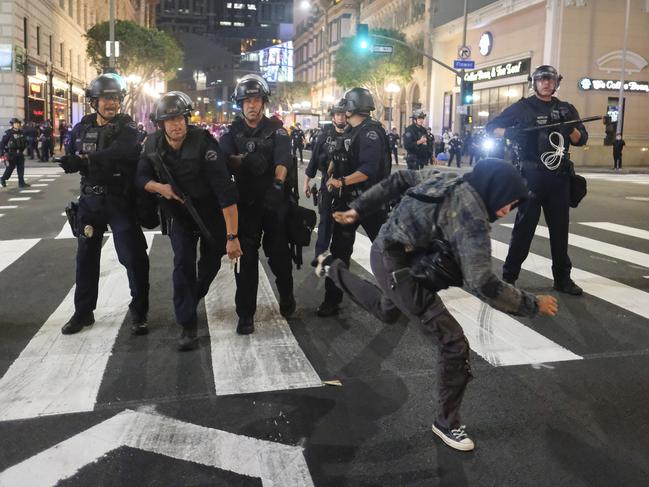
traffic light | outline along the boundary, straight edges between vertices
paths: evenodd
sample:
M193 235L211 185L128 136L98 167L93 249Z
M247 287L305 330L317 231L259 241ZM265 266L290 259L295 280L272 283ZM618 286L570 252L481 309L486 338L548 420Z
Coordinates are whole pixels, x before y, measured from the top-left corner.
M371 46L370 43L368 24L357 24L356 42L356 46L358 50L365 52L369 51Z
M473 82L466 81L462 80L461 83L461 105L468 105L472 104L473 100Z

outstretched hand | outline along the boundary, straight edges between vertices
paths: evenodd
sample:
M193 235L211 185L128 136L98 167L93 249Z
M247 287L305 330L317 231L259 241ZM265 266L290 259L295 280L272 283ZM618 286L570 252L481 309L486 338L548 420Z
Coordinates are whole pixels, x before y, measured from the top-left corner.
M558 309L558 304L556 298L552 296L548 295L537 295L537 301L540 314L551 316L556 316Z
M352 209L342 212L334 212L333 217L336 222L343 225L349 225L357 222L359 218L359 215L356 210Z

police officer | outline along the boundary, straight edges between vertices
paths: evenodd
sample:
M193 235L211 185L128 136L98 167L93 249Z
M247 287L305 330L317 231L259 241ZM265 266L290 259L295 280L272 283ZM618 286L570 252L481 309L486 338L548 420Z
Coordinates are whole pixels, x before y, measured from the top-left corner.
M286 233L286 217L288 206L288 192L284 186L292 161L289 136L281 121L275 117L269 118L264 115L264 107L270 96L270 90L266 81L258 75L246 75L237 83L232 98L242 110L242 118L237 118L232 124L228 133L224 134L219 141L222 150L228 157L228 163L236 181L239 195L239 238L243 254L241 258L239 272L235 273L237 286L235 298L236 308L239 319L237 331L240 335L254 333L254 315L256 310L259 248L262 244L275 280L280 297L279 306L281 315L288 317L295 311L296 305L293 293L292 263Z
M570 276L572 266L568 254L568 240L570 197L570 177L572 166L568 152L570 145L580 146L587 143L588 134L583 124L569 124L560 128L520 132L526 128L579 119L579 115L574 106L553 96L563 78L553 66L540 65L528 79L530 89L534 89L534 94L527 98L523 98L509 107L487 124L487 132L513 141L516 159L533 196L520 206L517 213L507 257L503 267L503 279L512 284L518 279L522 263L526 259L542 209L549 229L554 283L554 289L573 295L582 295L582 289L573 282Z
M95 113L85 116L72 130L70 141L70 154L61 157L60 166L68 173L81 172L80 194L76 218L77 240L75 312L62 329L62 334L73 334L94 323L94 311L97 301L101 251L104 233L110 225L116 250L120 263L126 268L132 300L129 305L129 317L132 334L140 335L148 333L147 323L149 282L149 262L146 250L147 246L142 230L136 219L134 181L139 153L136 125L128 115L119 112L125 93L125 82L117 74L103 74L93 80L85 93Z
M301 124L297 123L295 128L291 132L292 150L292 154L295 159L298 150L299 151L300 161L300 165L304 164L303 163L303 152L305 140L305 135L301 128Z
M474 444L460 419L460 408L467 385L472 377L469 362L469 345L461 326L448 311L437 293L450 285L465 287L482 300L504 312L533 317L540 313L554 316L558 309L553 296L535 296L504 283L492 271L489 230L491 222L504 216L527 196L528 191L519 173L509 164L501 160L490 159L477 164L473 171L462 177L447 173L441 175L434 169L398 171L351 203L351 210L333 214L336 222L352 225L386 202L401 198L371 248L370 264L378 286L350 272L346 263L327 255L320 256L316 274L326 276L353 298L355 302L384 322L394 323L403 315L430 330L439 343L438 401L440 410L432 426L433 432L452 448L463 451L473 450ZM456 272L438 273L440 267L431 264L439 260L419 257L430 253L439 239L445 239L448 250L441 260L455 264L441 266L442 270L456 268ZM453 280L439 286L445 275L455 276Z
M432 154L429 145L429 140L427 135L427 131L424 125L426 114L420 109L414 111L410 118L414 121L412 124L406 128L403 138L403 145L407 152L406 160L408 169L420 169L429 164L431 159Z
M462 142L459 137L459 136L456 132L449 141L449 159L447 164L450 168L452 162L455 157L456 160L456 164L458 168L461 167L462 147Z
M0 155L6 155L8 164L0 180L0 185L6 188L6 182L10 177L13 172L14 168L17 168L18 179L20 188L31 186L24 181L24 164L25 160L23 152L27 146L27 142L22 130L22 121L15 117L10 120L11 128L6 131L0 143Z
M190 350L197 347L197 304L206 294L221 265L221 258L226 252L232 260L242 256L238 238L237 193L236 186L230 176L225 159L213 137L207 131L187 123L192 110L191 98L181 92L169 92L156 101L151 118L159 129L148 137L138 164L136 184L138 188L162 196L163 214L167 219L166 226L174 254L173 288L176 322L183 327L178 344L178 350ZM196 275L197 242L200 249L200 258ZM197 215L192 216L187 209L188 204L195 208ZM198 218L209 234L202 234Z
M330 244L333 228L333 221L331 217L333 200L332 195L327 189L326 183L329 176L328 171L335 158L345 157L344 136L348 131L345 103L344 99L330 108L330 114L332 123L325 126L320 132L312 148L311 158L306 168L303 189L307 198L312 197L310 185L318 170L322 173L321 182L318 193L318 209L320 217L318 226L317 239L315 245L315 257L327 250ZM311 265L315 266L315 258Z
M398 148L400 140L400 137L397 131L396 127L393 127L388 135L387 135L389 143L391 155L394 157L395 164L398 165Z
M334 211L346 211L352 201L365 191L389 175L391 162L387 137L381 124L370 117L370 112L375 109L373 98L368 89L356 87L346 92L344 96L345 106L348 123L352 128L345 142L347 149L347 157L337 161L343 169L336 169L326 182L328 190L334 194ZM370 240L374 240L386 218L385 207L379 206L378 210L355 224L347 226L334 222L330 251L334 257L340 259L348 265L352 254L357 228L361 224ZM325 282L325 293L324 300L317 309L317 315L324 317L332 316L338 313L344 293L328 278Z
M39 128L39 138L41 142L40 157L40 162L48 162L50 158L53 154L53 129L51 124L49 120L45 120Z
M137 140L140 145L143 145L145 140L146 139L148 134L142 123L138 123L138 130L137 128L138 133Z

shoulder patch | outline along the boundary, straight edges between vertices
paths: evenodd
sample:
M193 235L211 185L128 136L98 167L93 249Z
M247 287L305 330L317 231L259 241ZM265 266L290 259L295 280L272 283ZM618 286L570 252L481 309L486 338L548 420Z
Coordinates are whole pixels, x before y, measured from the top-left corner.
M280 128L276 130L276 134L282 136L288 136L288 132L284 128Z
M205 155L205 159L208 160L212 161L217 160L218 156L217 152L214 150L208 150Z
M133 129L137 129L137 125L135 121L130 121L126 126Z
M379 136L378 134L375 130L371 130L367 132L366 136L371 140L378 140Z

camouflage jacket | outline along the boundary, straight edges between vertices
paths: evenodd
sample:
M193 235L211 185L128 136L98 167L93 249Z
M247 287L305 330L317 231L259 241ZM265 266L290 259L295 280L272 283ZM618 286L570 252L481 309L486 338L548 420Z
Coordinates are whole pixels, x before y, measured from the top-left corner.
M433 168L419 171L404 170L394 173L388 178L373 187L349 205L362 216L383 204L403 197L381 229L378 237L385 239L387 249L390 243L399 243L410 249L428 250L440 231L445 240L449 242L454 256L461 267L466 289L488 304L504 312L525 316L534 316L539 312L536 296L511 286L500 279L492 271L490 231L487 209L478 194L471 185L452 173L441 174ZM407 192L414 192L430 197L446 196L441 203L430 203L409 196ZM439 212L434 211L440 205ZM438 213L437 222L434 216Z

